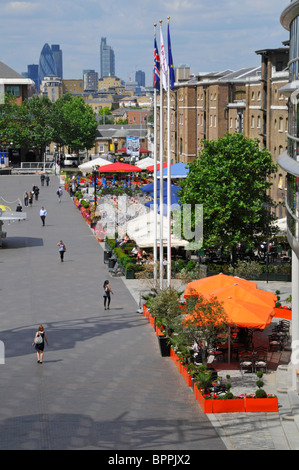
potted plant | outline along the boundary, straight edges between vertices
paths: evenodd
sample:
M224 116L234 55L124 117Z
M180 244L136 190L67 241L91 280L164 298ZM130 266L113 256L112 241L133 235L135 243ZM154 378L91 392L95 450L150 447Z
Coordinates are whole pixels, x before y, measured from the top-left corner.
M168 289L160 290L154 299L153 297L150 307L149 308L150 312L155 318L156 323L159 327L163 327L165 334L164 336L160 335L158 337L161 355L164 357L166 356L170 356L170 343L169 338L173 330L175 322L175 319L181 315L181 312L179 302L179 295L177 291L170 287L166 288Z
M263 373L262 371L258 371L256 375L257 375L258 379L256 382L258 389L255 394L256 395L246 396L246 412L278 412L278 400L276 396L272 395L268 395L262 388L264 385L263 379L262 381Z

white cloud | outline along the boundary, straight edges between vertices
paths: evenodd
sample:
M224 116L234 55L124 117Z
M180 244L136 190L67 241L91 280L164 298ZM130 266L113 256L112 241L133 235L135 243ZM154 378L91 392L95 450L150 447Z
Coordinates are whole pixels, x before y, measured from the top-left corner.
M22 0L18 1L10 1L5 4L1 6L1 15L5 16L10 14L14 16L30 15L35 11L39 10L39 5L33 2L25 1L20 1Z
M126 0L109 0L46 0L13 1L1 0L0 34L1 52L0 59L19 72L26 71L28 64L38 63L40 52L45 43L60 44L63 54L65 78L81 78L83 68L93 68L99 72L100 54L100 40L103 35L115 51L117 75L126 80L138 69L146 71L147 82L151 84L151 77L153 66L153 39L154 23L163 18L164 41L167 37L166 32L167 16L170 16L172 51L175 66L181 63L189 63L192 72L206 71L227 68L235 69L248 65L258 65L260 59L254 52L259 49L281 47L281 41L287 39L289 34L280 24L280 16L284 8L289 5L289 0L203 0Z

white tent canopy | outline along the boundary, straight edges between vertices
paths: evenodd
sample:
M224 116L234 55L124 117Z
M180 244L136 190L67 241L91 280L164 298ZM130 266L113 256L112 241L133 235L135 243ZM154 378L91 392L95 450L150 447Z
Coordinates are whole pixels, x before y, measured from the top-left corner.
M136 162L136 165L143 170L144 170L149 166L154 165L154 159L150 157L146 157L146 158L140 160Z
M154 213L155 212L151 211L146 214L144 214L134 219L127 222L127 226L126 231L129 237L137 243L135 244L141 248L150 247L154 246ZM163 218L163 246L167 246L168 233L167 222L167 218L165 215ZM182 239L176 238L173 234L171 237L171 242L172 246L186 246L188 243L188 241ZM157 218L157 237L159 240L160 232L160 215Z
M80 170L85 172L92 171L94 167L107 165L113 163L101 157L99 157L84 163L78 166L78 167Z

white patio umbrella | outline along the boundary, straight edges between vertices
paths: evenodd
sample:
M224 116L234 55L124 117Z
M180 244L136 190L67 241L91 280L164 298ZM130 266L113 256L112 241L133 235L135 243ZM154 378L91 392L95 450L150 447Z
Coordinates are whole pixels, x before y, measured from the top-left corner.
M100 157L94 159L84 163L78 166L78 167L80 170L85 172L92 171L94 167L107 165L112 163L107 160Z
M146 157L146 158L140 160L136 162L136 166L137 165L143 170L144 170L149 166L154 165L154 159L150 157Z

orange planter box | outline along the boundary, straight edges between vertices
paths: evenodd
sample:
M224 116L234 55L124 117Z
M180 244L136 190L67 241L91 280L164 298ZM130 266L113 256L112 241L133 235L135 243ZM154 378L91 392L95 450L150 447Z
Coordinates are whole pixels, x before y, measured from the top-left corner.
M180 371L180 365L181 365L177 355L173 349L172 348L171 346L170 355L170 356L173 361L176 365L179 371Z
M192 378L188 372L185 366L181 365L180 371L182 376L183 377L185 381L189 388L190 387L192 386Z
M275 317L280 318L286 319L288 320L292 320L292 310L290 310L282 308L275 308Z
M143 314L149 321L150 313L147 308L145 304L143 306Z
M193 390L196 399L199 403L204 413L213 413L213 399L205 399L196 385L195 385Z
M278 412L278 400L277 396L272 398L246 398L246 401L245 406L246 412Z
M155 329L155 318L151 315L149 315L149 319L148 317L149 322L154 329Z
M213 413L228 413L241 412L245 412L245 399L243 398L236 398L231 399L213 399Z

